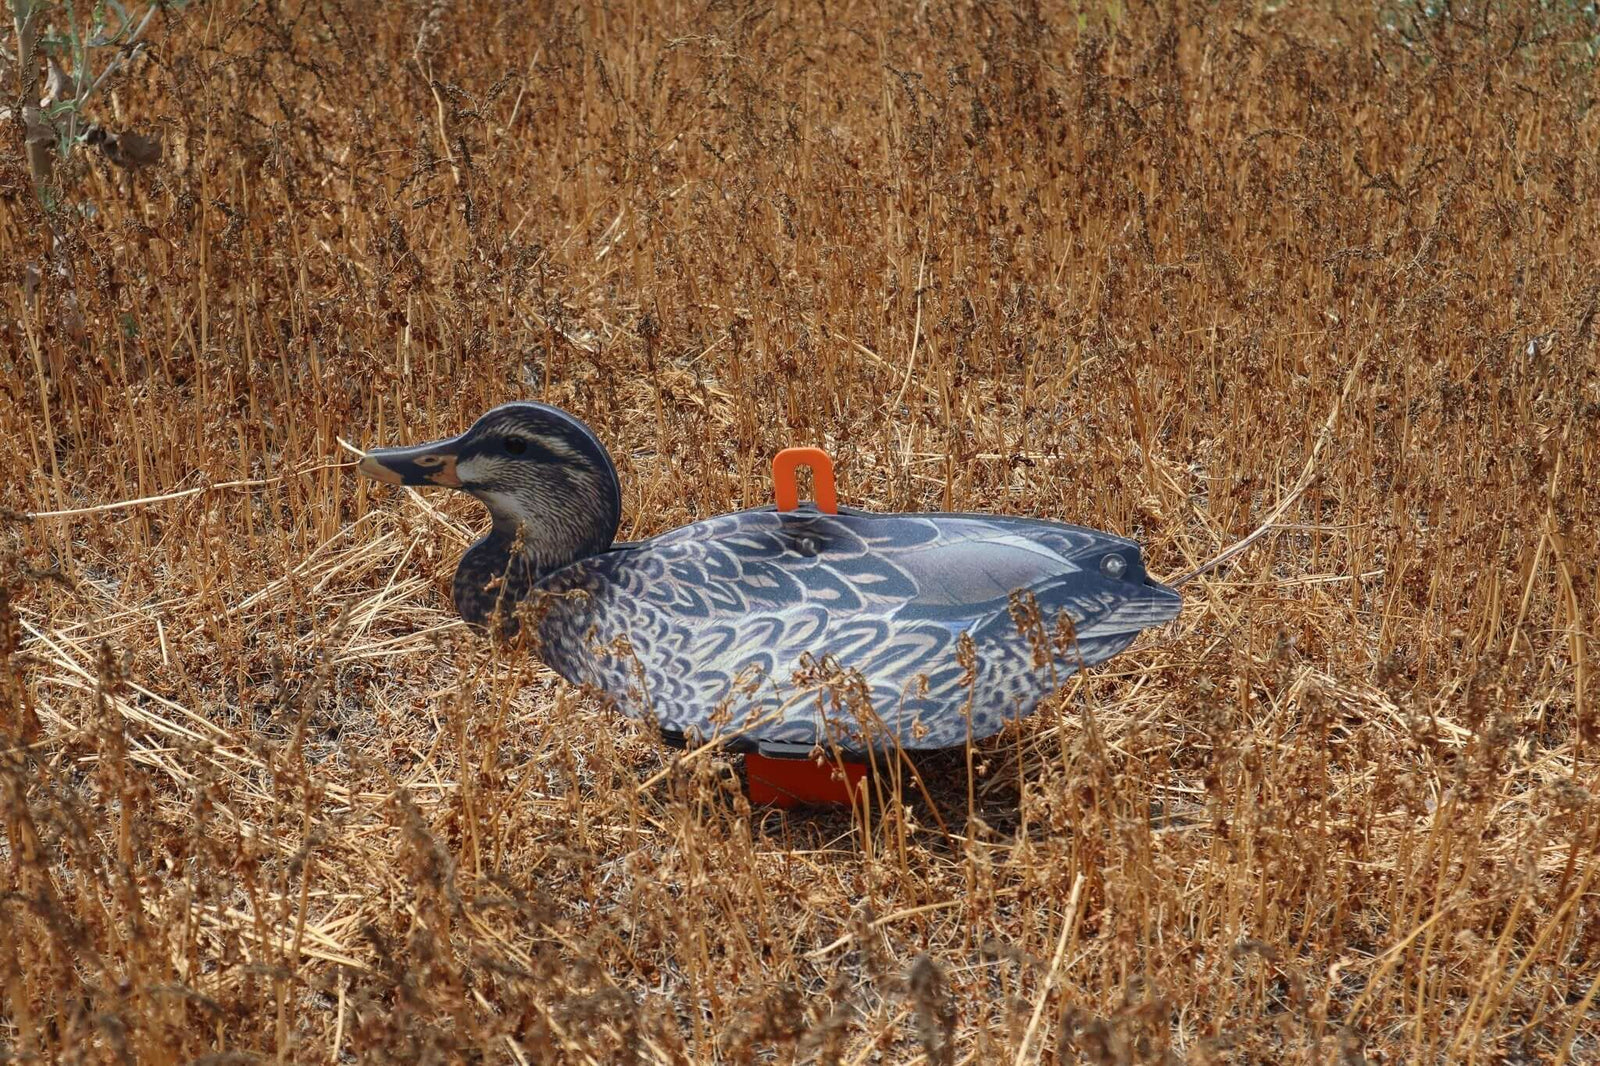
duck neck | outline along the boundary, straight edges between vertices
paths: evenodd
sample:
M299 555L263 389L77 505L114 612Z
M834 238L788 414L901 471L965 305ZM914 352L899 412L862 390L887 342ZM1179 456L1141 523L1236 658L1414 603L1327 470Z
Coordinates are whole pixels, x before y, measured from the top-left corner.
M495 529L470 547L460 561L453 582L453 599L462 618L472 626L487 627L498 609L513 629L512 610L526 596L543 573L525 553L514 551L512 538Z
M620 521L620 491L615 472L606 468L583 468L552 472L530 491L511 496L490 492L473 492L489 508L493 521L491 530L465 553L454 577L453 596L460 614L470 624L487 627L497 608L505 617L507 634L516 631L513 609L546 576L578 560L610 549Z

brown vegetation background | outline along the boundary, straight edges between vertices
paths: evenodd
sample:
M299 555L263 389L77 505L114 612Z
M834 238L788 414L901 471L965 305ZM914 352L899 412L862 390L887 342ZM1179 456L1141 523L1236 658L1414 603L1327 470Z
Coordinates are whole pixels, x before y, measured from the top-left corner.
M0 151L0 389L3 711L0 1051L23 1060L650 1062L1581 1062L1600 1054L1596 663L1600 413L1596 26L1576 5L1114 4L369 4L218 2L157 15L148 54L99 101L103 121L163 137L159 165L124 171L88 149L61 168L60 208L41 212L13 128ZM769 457L788 443L831 448L845 501L882 510L973 509L1071 520L1139 537L1158 576L1186 571L1251 531L1299 486L1278 528L1234 564L1187 586L1185 612L973 757L926 758L853 813L785 814L748 807L725 760L680 757L527 661L494 653L453 618L447 583L483 515L469 498L404 495L354 479L347 447L441 437L508 398L541 398L574 410L612 446L624 481L627 538L769 500Z

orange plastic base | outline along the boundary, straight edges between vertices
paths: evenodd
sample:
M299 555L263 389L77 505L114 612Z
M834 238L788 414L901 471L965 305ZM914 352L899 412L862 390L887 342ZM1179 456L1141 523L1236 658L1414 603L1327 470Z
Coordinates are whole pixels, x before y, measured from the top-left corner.
M752 753L745 756L749 798L752 803L775 806L786 809L798 806L850 805L856 785L864 778L867 768L864 763L843 762L844 778L837 777L838 765L830 761L819 765L811 759L781 759Z

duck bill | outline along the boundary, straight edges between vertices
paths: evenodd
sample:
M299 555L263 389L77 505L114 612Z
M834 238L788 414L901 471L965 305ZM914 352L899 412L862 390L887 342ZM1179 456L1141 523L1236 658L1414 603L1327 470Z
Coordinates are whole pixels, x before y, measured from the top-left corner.
M459 437L448 440L402 448L375 449L364 457L357 468L363 474L388 484L417 486L437 486L461 488L462 483L456 471Z

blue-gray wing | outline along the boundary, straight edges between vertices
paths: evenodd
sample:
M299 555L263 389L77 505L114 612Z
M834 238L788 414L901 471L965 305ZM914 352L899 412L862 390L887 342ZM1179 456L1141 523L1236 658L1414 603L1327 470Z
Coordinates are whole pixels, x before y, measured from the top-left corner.
M1098 662L1124 649L1141 629L1176 616L1178 594L1146 579L1136 543L1075 525L983 515L880 515L851 511L836 516L765 509L722 516L574 563L542 582L541 656L567 679L603 690L627 713L656 719L669 734L738 736L733 746L751 748L761 741L809 744L831 738L849 751L873 747L939 748L960 745L969 735L980 739L1029 711L1080 666ZM1014 609L1031 594L1035 620ZM961 635L970 637L972 655L962 662Z

